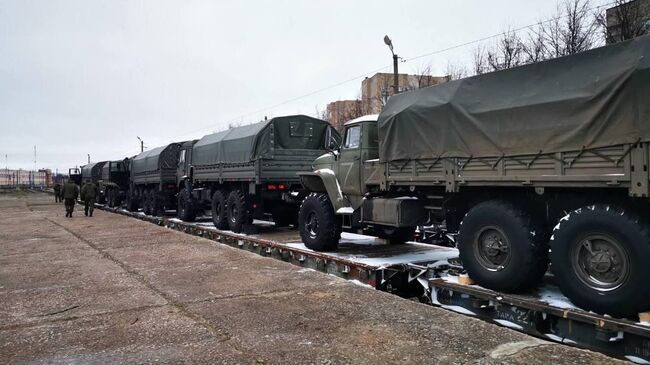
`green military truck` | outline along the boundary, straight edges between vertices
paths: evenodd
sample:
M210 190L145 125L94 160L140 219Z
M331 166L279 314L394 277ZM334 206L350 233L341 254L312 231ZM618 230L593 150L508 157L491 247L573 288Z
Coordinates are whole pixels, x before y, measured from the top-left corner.
M100 184L100 195L109 207L116 207L121 205L124 200L125 200L129 185L129 176L130 160L126 158L122 160L107 161L102 168L102 178Z
M198 212L209 212L217 229L228 229L240 233L245 224L251 223L253 219L273 219L277 226L288 226L297 220L298 207L304 196L297 173L301 171L311 171L314 159L326 151L337 147L341 136L325 121L302 115L294 115L275 118L250 125L241 126L205 136L194 143L185 143L179 155L178 168L178 217L186 221L194 220Z
M465 269L480 286L507 292L527 290L539 283L550 262L555 283L578 307L613 315L632 315L650 308L650 219L649 215L650 111L650 37L646 37L558 59L464 79L391 97L378 118L362 118L346 123L342 148L316 159L313 172L300 174L303 186L312 193L302 202L299 217L300 234L307 247L318 251L336 250L341 230L370 230L395 244L409 240L418 224L438 224L454 235Z
M82 185L88 181L100 185L100 194L97 198L97 202L101 204L105 204L105 192L102 183L102 172L103 168L109 161L100 161L102 162L90 163L85 165L81 167Z
M176 209L176 181L177 163L181 149L182 143L171 143L141 153L130 159L130 174L128 190L126 194L126 206L129 211L137 211L140 207L146 215L159 215L165 209Z

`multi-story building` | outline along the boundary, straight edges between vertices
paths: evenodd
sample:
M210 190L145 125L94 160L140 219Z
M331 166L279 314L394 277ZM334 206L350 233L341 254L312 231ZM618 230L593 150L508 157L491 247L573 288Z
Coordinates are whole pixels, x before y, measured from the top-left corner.
M393 82L394 82L394 74L390 73L378 73L373 76L362 81L361 90L361 99L349 100L343 100L332 102L327 105L327 119L337 130L341 131L343 123L358 117L369 114L376 114L380 113L388 98L395 94ZM449 81L449 76L418 75L398 74L399 88L399 93L435 85Z
M641 35L650 33L650 0L634 0L624 4L610 8L606 10L606 23L607 25L606 38L607 43L614 43L633 38Z
M361 107L361 100L354 99L356 100L343 100L331 102L327 105L326 116L330 124L340 132L343 130L343 124L348 121L363 115Z
M373 76L362 81L362 97L361 104L363 114L376 114L380 112L385 104L389 97L395 94L394 85L394 75L391 73L378 73ZM399 89L398 93L409 91L421 88L435 85L449 81L449 77L445 76L418 75L398 74Z

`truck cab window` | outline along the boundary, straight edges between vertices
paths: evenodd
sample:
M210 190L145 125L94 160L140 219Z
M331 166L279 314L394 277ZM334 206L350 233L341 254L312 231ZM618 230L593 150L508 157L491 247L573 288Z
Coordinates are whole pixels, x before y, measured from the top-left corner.
M361 128L361 126L354 126L347 129L344 147L345 148L353 149L354 148L359 148L360 144Z
M179 155L179 165L182 165L185 161L185 156L186 150L182 150Z

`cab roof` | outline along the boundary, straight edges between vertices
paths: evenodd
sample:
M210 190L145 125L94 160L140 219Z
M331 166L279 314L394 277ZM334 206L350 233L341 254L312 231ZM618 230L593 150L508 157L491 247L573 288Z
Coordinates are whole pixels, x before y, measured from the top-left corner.
M344 123L344 126L361 123L364 122L376 122L378 119L379 114L370 114L368 115L362 116Z

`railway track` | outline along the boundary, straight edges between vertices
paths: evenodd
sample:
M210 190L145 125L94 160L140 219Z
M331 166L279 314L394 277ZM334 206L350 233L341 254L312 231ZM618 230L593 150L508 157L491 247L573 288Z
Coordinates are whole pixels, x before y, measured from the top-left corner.
M196 222L184 222L176 218L147 216L140 212L130 212L123 209L97 206L102 210L138 219L265 256L288 262L301 267L337 276L359 284L409 298L418 298L424 302L548 340L601 352L610 356L642 364L650 364L650 323L641 322L637 319L614 318L585 311L575 307L550 284L545 285L537 291L521 295L503 294L474 285L461 284L458 279L463 272L458 260L458 253L456 249L413 242L402 245L388 245L372 237L344 233L338 251L329 253L311 251L302 244L296 231L263 226L256 232L241 234L217 230L208 219L200 219Z

